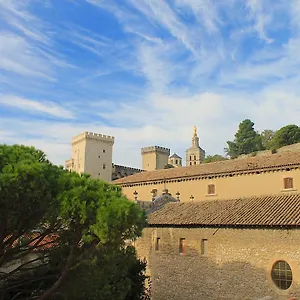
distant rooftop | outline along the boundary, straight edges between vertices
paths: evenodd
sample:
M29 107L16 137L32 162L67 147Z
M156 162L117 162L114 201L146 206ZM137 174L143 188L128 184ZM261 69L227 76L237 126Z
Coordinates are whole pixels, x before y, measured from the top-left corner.
M135 183L165 179L173 179L187 177L195 177L226 175L237 173L254 171L254 172L285 167L287 168L293 166L297 167L300 166L300 152L285 152L278 154L272 154L268 156L258 156L242 159L235 159L202 164L193 166L172 168L145 172L140 173L115 181L116 184L120 184Z

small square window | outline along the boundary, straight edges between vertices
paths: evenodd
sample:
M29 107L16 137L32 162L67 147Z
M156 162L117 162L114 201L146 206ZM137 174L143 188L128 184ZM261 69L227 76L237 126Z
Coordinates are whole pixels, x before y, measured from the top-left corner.
M201 242L201 255L205 256L207 253L207 239L202 239Z
M180 238L179 243L179 253L181 254L185 254L186 252L186 242L185 238Z
M155 250L158 251L160 250L160 238L156 238Z
M207 192L210 196L211 195L215 194L215 185L214 184L210 184L209 183Z
M103 164L103 169L106 169L106 164Z
M293 178L291 177L287 177L289 178L284 178L284 189L292 189L293 187Z

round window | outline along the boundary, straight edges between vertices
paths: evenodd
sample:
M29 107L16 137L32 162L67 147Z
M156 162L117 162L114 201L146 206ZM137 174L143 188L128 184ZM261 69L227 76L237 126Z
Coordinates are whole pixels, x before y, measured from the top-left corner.
M289 264L287 262L283 261L278 261L273 265L271 273L272 279L275 284L279 289L286 290L291 286L292 282L292 271Z

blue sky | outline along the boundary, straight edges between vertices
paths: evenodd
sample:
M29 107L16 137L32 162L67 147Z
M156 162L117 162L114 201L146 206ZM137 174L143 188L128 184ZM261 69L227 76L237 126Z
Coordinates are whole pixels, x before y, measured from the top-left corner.
M227 140L231 140L241 120L249 118L255 122L257 130L277 129L284 125L292 123L298 124L300 108L300 54L300 0L214 0L121 0L0 0L0 143L33 145L45 151L51 160L61 165L71 154L70 141L71 137L86 130L115 136L114 163L137 167L141 166L140 147L155 145L165 146L184 157L186 148L190 147L193 125L197 125L201 145L208 154L222 153Z

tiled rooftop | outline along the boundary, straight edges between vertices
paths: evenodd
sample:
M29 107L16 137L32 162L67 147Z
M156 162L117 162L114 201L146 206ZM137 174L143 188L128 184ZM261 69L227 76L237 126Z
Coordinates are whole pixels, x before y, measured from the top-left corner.
M185 177L202 176L209 176L234 173L238 172L263 170L266 169L273 169L291 166L300 166L300 152L285 152L287 153L275 154L267 156L258 156L247 158L222 161L197 165L193 166L164 169L153 171L149 171L135 174L115 181L114 184L123 184L134 183L167 179L172 179Z
M148 215L148 222L150 226L199 226L203 227L208 226L231 227L270 227L274 226L293 227L300 226L300 194L284 194L286 195L253 197L229 200L204 201L189 203L169 203L159 210Z

